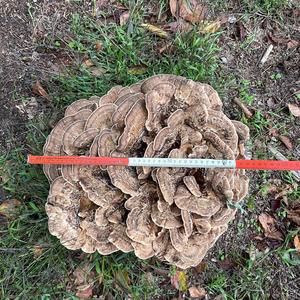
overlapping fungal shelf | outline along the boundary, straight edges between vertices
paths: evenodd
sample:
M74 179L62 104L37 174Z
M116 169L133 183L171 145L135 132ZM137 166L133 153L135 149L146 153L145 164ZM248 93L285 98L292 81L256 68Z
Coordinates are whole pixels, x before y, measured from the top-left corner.
M207 252L214 244L220 235L226 231L229 221L233 219L237 210L228 206L228 202L237 203L244 198L248 190L248 179L243 172L230 169L206 169L132 167L120 166L62 166L44 165L44 171L51 184L46 209L49 219L49 232L59 238L63 245L70 249L81 249L85 252L90 253L97 251L105 256L119 250L126 252L134 251L136 256L144 260L154 256L184 269L199 264ZM234 159L244 157L244 143L249 137L249 130L245 125L237 121L231 121L222 111L222 103L217 93L211 86L174 75L157 75L127 87L115 86L104 96L75 101L66 109L64 118L59 121L47 139L44 149L44 155L70 155L132 157L210 158L221 159Z

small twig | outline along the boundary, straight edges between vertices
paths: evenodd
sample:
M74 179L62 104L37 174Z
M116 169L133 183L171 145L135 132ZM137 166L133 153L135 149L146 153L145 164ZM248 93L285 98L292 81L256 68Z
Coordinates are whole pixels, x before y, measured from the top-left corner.
M240 101L239 98L234 98L233 101L242 109L245 114L247 118L252 118L253 114L252 113L245 104Z
M269 56L272 51L274 46L271 44L270 44L264 54L260 61L261 66L262 65L267 61Z

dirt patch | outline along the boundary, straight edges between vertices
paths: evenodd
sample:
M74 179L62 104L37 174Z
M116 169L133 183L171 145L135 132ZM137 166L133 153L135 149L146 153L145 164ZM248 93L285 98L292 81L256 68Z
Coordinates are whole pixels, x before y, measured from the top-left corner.
M41 4L36 1L17 0L13 0L8 2L1 1L0 14L0 38L1 42L0 49L0 85L1 89L0 98L1 107L0 112L0 153L5 153L15 147L24 143L26 127L29 117L26 109L21 109L26 103L32 101L31 97L36 97L32 91L32 85L36 80L45 81L59 73L68 60L69 54L62 49L58 50L53 45L55 40L68 40L70 37L70 22L73 12L90 13L90 9L89 5L80 6L76 3L63 1L45 1ZM34 100L37 104L33 115L36 116L50 104L45 102L41 97Z

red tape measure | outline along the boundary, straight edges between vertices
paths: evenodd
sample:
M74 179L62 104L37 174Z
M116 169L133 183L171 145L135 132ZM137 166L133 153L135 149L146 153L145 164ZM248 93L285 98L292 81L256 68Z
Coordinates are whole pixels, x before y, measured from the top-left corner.
M132 158L110 157L98 157L76 156L36 156L28 155L28 164L40 164L63 165L111 165L134 166L165 167L175 167L198 168L230 168L256 170L300 170L300 161L288 161L266 160L222 160L189 158L191 159L181 158Z

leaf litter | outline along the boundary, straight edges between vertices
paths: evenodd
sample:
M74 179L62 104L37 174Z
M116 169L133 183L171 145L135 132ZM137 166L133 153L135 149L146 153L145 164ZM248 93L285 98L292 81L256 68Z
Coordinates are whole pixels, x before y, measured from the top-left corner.
M300 117L300 107L298 105L294 104L288 103L288 107L291 114L295 117Z
M169 4L171 13L175 18L179 17L184 19L192 23L198 23L202 21L205 17L205 15L207 11L207 6L197 0L170 0Z
M280 241L283 241L283 235L276 227L276 222L274 218L269 215L265 213L261 213L263 214L259 215L258 219L264 231L264 235L268 238Z
M201 299L205 298L205 297L207 293L204 288L200 287L193 286L189 288L189 293L191 298L197 298Z

